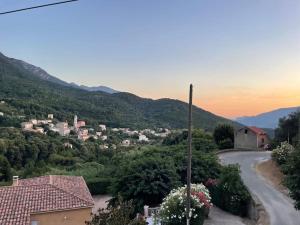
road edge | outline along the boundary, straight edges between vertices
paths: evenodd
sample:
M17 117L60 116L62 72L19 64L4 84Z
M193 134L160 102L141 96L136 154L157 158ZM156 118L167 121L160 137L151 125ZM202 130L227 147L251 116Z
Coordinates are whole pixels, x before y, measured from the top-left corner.
M251 221L256 225L270 225L270 217L263 204L259 198L254 194L250 191L249 191L251 194L251 204L249 205L248 212L248 216ZM227 149L225 150L221 150L216 152L216 154L217 156L223 154L224 154L232 152L265 152L261 150L255 150L247 149L243 150L235 149Z

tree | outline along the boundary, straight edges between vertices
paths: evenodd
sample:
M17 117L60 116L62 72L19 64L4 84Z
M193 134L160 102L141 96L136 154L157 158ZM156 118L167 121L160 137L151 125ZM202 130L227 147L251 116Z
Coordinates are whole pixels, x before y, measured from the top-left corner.
M0 156L0 181L9 181L13 178L12 177L11 167L6 157L1 155Z
M175 168L172 161L164 160L158 157L152 157L141 157L135 160L129 157L127 160L123 161L122 165L119 168L115 178L113 187L115 196L119 193L123 198L127 201L132 199L137 211L141 211L144 205L156 206L162 202L162 200L172 189L178 185L178 177L176 173Z
M221 124L217 126L214 131L213 136L216 143L219 147L220 149L233 148L234 138L234 127L228 124Z
M278 144L281 142L288 141L293 144L296 144L298 140L297 139L298 137L299 127L300 112L293 112L295 113L291 113L289 116L281 118L279 121L279 125L277 129L276 127L275 134L275 140L277 143Z

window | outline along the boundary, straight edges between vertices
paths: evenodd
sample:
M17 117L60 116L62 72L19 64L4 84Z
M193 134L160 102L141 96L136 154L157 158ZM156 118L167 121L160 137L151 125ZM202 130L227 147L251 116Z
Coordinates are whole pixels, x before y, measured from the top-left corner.
M244 132L246 135L248 132L248 130L246 128Z
M261 141L263 144L265 142L264 138L262 138Z
M37 221L31 221L31 225L39 225L39 222Z

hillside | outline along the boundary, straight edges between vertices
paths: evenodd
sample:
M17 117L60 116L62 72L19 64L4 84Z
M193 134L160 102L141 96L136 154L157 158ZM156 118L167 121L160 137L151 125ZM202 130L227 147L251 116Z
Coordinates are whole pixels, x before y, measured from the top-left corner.
M49 81L55 83L65 86L72 87L84 90L93 92L100 91L111 94L115 93L119 92L111 88L104 86L89 87L87 86L82 85L78 85L75 83L69 83L59 79L49 74L44 70L39 67L33 65L18 59L11 58L7 58L8 61L16 67L21 68L19 69L24 70L33 75L43 80Z
M255 126L259 127L275 129L278 125L279 120L280 118L288 116L290 113L295 112L300 109L300 107L291 107L289 108L283 108L264 113L255 116L241 117L237 118L236 121L240 123L244 124L248 126Z
M1 54L0 57L0 96L1 100L5 100L9 106L18 112L18 116L35 117L44 117L49 113L53 113L57 119L63 121L67 120L72 121L74 114L78 114L80 118L87 120L88 124L104 123L109 126L138 128L155 127L185 128L187 124L187 119L188 105L181 101L169 99L162 99L156 100L141 98L129 93L120 93L110 94L102 92L91 92L68 86L61 84L52 76L48 79L44 79L37 75L27 68L24 68L24 62L8 58ZM211 130L219 123L232 123L232 121L228 120L194 106L194 127Z

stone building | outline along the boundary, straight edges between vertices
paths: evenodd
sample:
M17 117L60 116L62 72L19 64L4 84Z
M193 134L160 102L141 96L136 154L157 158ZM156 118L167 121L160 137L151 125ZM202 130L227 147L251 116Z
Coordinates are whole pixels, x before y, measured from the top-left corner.
M245 127L241 128L236 131L235 130L234 145L235 149L263 149L265 145L269 144L270 140L266 132L260 128L254 127L255 126L251 126L249 127Z

